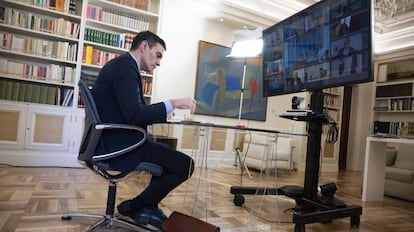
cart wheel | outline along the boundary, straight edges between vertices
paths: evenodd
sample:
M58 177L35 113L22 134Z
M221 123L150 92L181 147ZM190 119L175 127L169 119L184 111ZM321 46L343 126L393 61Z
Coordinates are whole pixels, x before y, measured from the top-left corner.
M295 225L294 232L305 232L305 224L300 224L296 223Z
M359 215L357 216L351 216L350 221L351 227L355 227L358 228L360 224L360 217Z
M70 216L64 215L60 218L63 220L70 220L73 218Z
M245 200L244 196L240 194L235 194L234 197L233 201L236 206L242 206L244 204Z

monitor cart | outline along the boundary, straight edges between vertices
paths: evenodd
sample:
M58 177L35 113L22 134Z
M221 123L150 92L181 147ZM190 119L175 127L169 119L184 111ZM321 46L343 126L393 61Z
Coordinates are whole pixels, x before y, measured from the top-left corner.
M316 90L311 93L310 111L306 111L302 114L288 112L280 116L292 120L308 122L308 134L307 153L304 186L285 186L275 189L267 189L252 187L232 186L230 191L234 196L234 201L235 205L239 206L243 205L244 201L243 194L254 194L283 195L295 199L296 204L293 215L293 221L295 224L295 232L305 232L305 224L308 224L317 222L326 223L339 218L350 217L350 223L352 227L359 227L360 221L360 216L362 213L362 207L357 205L348 205L339 199L335 198L334 194L336 190L336 186L333 182L320 187L321 194L318 193L318 184L320 164L320 148L322 129L322 124L328 122L328 118L323 113L323 95L322 90Z

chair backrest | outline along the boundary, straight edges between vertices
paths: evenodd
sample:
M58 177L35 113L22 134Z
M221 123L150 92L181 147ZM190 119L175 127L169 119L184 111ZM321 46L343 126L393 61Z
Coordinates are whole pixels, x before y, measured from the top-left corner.
M83 101L85 109L85 125L84 132L80 148L79 153L78 159L82 161L90 161L95 152L101 137L102 130L97 130L95 126L101 123L101 121L92 95L87 85L81 80L78 83L81 94L81 98Z

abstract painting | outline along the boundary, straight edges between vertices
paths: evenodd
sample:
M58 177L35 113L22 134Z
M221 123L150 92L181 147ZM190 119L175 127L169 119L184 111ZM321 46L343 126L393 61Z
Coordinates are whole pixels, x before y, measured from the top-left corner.
M196 85L195 98L198 102L198 106L195 113L207 115L238 118L241 98L244 64L246 64L244 87L242 102L241 119L247 119L264 121L266 118L266 111L267 99L263 97L262 62L262 58L237 59L225 57L230 53L231 48L203 41L199 42L198 64L196 76Z

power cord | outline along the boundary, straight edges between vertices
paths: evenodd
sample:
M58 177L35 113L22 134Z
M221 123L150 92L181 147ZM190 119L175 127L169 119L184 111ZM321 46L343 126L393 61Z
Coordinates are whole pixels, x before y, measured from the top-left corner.
M335 120L334 120L327 114L325 114L328 120L328 129L326 137L326 142L332 144L334 144L338 139L338 128L337 128Z

